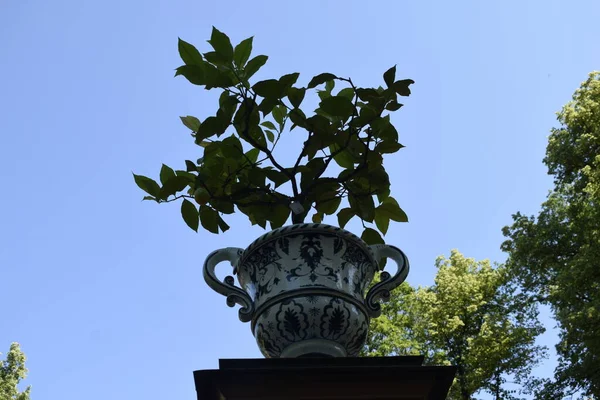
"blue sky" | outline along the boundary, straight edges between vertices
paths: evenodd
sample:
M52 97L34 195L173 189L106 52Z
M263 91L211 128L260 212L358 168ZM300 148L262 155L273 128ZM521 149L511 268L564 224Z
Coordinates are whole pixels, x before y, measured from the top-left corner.
M131 172L157 177L162 162L178 168L200 154L177 116L189 114L204 117L213 111L214 96L172 75L179 64L176 39L180 37L206 52L212 24L228 34L235 43L254 34L254 51L271 56L258 78L300 71L302 84L321 71L350 76L360 85L379 85L384 70L397 63L399 77L414 78L413 94L394 118L405 148L387 160L395 196L410 217L410 223L392 225L385 240L402 248L411 260L410 284L432 284L435 257L456 248L469 257L503 262L501 229L516 211L534 214L552 185L542 161L549 129L556 125L555 114L589 73L600 66L598 46L600 3L594 0L573 2L557 1L301 1L107 1L97 2L20 0L0 2L0 168L3 187L0 202L0 281L4 307L0 324L0 352L6 352L11 341L19 341L27 354L34 399L194 399L192 370L216 367L219 358L261 357L247 323L243 325L221 297L206 286L201 277L202 260L212 250L227 246L244 247L263 232L240 217L228 218L231 230L221 236L190 231L179 217L179 206L141 203L142 192L133 184ZM538 372L549 375L554 363L548 361ZM551 332L541 340L551 345L555 339ZM357 222L348 228L360 233Z

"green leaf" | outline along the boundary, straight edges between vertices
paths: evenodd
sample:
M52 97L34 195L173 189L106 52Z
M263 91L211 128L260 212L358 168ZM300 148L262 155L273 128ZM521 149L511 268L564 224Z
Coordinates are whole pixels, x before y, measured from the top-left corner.
M351 100L354 98L355 93L353 88L344 88L336 95L338 96L345 97Z
M289 99L291 104L296 108L298 108L302 102L305 96L306 89L304 88L298 88L290 87L287 92L288 99Z
M244 78L247 80L251 78L267 61L268 57L264 55L259 55L250 60L246 65L244 69Z
M277 204L270 208L269 218L271 229L275 229L280 227L284 225L288 219L291 211L290 208L282 204Z
M353 114L355 110L353 103L346 97L340 96L334 96L327 98L320 103L320 108L325 112L330 115L339 117L345 120Z
M275 139L275 136L273 132L269 130L266 130L265 132L268 140L272 143L274 143Z
M145 176L133 174L134 180L138 187L145 191L147 193L155 197L158 197L160 193L160 187L157 182Z
M284 119L287 114L286 108L282 106L277 106L273 109L272 113L273 117L275 120L280 126L279 132L280 130L280 133L283 129L284 123Z
M324 214L320 212L315 212L317 213L313 214L312 219L313 223L320 223L323 221L324 215Z
M313 88L328 81L335 79L337 79L337 76L330 73L322 73L312 78L307 87L309 89Z
M404 147L403 145L397 142L388 140L385 140L376 145L375 150L377 152L384 153L388 153L389 154L397 152L399 150Z
M325 82L325 92L329 93L330 95L335 86L335 81L333 80L329 80Z
M394 221L401 222L408 222L408 218L406 214L399 206L396 200L392 197L387 197L382 203L382 204L377 207L376 212L383 216L385 216Z
M163 163L161 168L160 175L160 180L163 185L171 178L175 176L175 173L173 169L164 164Z
M385 82L388 88L393 86L394 84L396 72L396 66L393 66L393 67L386 71L383 76Z
M275 188L290 180L288 176L285 174L279 171L271 169L265 169L266 177L270 180L275 184Z
M260 153L260 150L256 148L254 148L245 153L247 158L251 161L251 162L256 163L257 160Z
M188 128L194 132L197 132L201 124L198 118L197 118L193 116L186 116L184 117L180 117L181 120L184 125Z
M367 243L368 245L381 244L385 243L383 239L379 233L375 230L371 228L366 228L363 232L361 236L361 239Z
M233 56L235 65L240 68L243 68L246 63L250 57L253 45L253 37L251 37L246 39L241 42L235 47Z
M295 84L300 74L298 73L290 73L292 74L287 74L282 76L279 80L280 84L285 88L285 90L289 89L293 84Z
M318 211L328 215L332 215L336 212L341 203L341 197L333 197L335 194L335 192L329 192L330 194L327 199L316 203L316 208Z
M194 205L194 204L189 201L184 199L181 206L181 213L184 220L187 225L193 230L197 232L199 224L199 216L198 211Z
M274 130L278 130L277 129L274 124L270 121L265 121L260 124L260 125L266 128Z
M218 234L219 232L218 228L219 222L218 220L219 218L218 212L209 206L204 205L200 206L200 210L199 215L202 226L207 230L212 233Z
M204 62L202 56L198 50L192 45L179 38L178 39L178 47L179 55L186 65L202 65Z
M158 204L158 200L155 197L151 196L144 196L142 200L143 201L151 200L157 202Z
M226 232L230 228L229 226L223 219L219 214L218 217L218 225L219 229L223 232Z
M217 66L228 67L232 66L231 65L231 60L227 59L226 57L215 51L210 52L204 53L204 57L208 62L213 64Z
M356 196L349 193L348 199L350 206L361 219L365 221L372 222L374 218L375 214L375 208L373 199L371 195L364 195Z
M375 209L375 217L374 219L377 227L384 235L387 233L389 225L390 219L384 212L383 214L378 210L380 209Z
M223 57L229 61L233 61L233 48L229 38L227 35L221 32L213 26L212 31L211 38L209 42L216 52Z
M190 160L185 160L186 168L187 171L190 172L195 172L197 171L197 167L195 163L194 163Z
M338 223L341 228L344 228L347 223L351 218L355 216L355 215L354 211L350 208L344 208L339 211L337 215L338 219Z
M269 98L280 99L283 95L283 87L281 83L277 80L273 79L268 80L260 81L255 84L252 88L256 94L260 96L265 98Z
M401 80L397 81L393 84L393 88L396 92L398 94L402 96L409 96L411 93L409 86L415 83L413 80L409 79L404 79L406 80Z
M167 200L169 196L173 195L183 190L187 187L190 182L189 178L186 176L180 175L178 176L173 176L165 182L163 186L160 191L159 197L164 200Z
M294 108L296 109L291 110L289 114L289 117L292 122L298 126L299 126L303 128L307 127L306 116L302 110L298 108Z
M396 111L402 107L404 105L399 103L395 100L391 100L386 106L386 110L392 111Z
M191 83L197 85L206 85L206 79L205 68L197 65L185 65L177 68L176 71L175 76L179 76L179 75L183 76Z

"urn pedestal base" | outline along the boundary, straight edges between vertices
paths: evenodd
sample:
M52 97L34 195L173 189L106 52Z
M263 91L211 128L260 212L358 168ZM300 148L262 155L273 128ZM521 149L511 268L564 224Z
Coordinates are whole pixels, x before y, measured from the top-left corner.
M195 371L194 376L198 400L257 400L261 399L312 400L324 399L331 400L397 399L408 400L445 400L457 368L450 366L422 366L423 356L404 356L404 357L328 358L288 358L220 360L218 370L209 370Z

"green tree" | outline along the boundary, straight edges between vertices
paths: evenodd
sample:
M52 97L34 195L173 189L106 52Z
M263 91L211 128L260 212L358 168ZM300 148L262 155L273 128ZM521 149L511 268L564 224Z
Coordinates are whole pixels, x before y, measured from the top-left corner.
M29 400L30 396L30 387L28 387L23 391L19 393L18 385L20 381L26 378L27 372L25 365L26 358L18 343L12 343L8 352L5 360L0 361L0 400Z
M478 261L465 257L457 251L452 251L450 258L439 257L436 263L438 271L433 286L414 289L406 284L392 294L391 301L384 305L383 316L373 321L368 344L364 352L369 355L398 355L423 354L428 365L456 365L457 374L448 399L459 400L471 400L476 392L487 391L497 399L505 400L514 398L505 384L510 376L516 382L523 383L533 367L544 355L545 349L535 345L535 338L544 330L537 320L537 310L534 304L525 300L507 280L507 274L504 267L493 268L489 261Z
M558 113L558 120L561 126L551 131L544 161L554 179L554 186L537 217L514 214L512 226L504 228L503 233L508 238L502 246L509 256L507 265L524 290L535 300L551 306L560 329L560 338L556 348L559 358L559 364L555 372L555 383L544 382L543 389L537 393L539 398L557 399L577 391L600 400L600 72L593 72L575 93L572 100Z

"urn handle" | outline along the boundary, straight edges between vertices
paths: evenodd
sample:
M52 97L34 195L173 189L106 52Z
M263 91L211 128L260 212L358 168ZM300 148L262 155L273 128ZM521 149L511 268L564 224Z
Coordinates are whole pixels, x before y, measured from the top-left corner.
M217 250L209 254L204 263L203 270L203 276L208 286L218 293L226 296L226 302L229 307L233 307L236 303L240 305L239 318L242 322L247 322L251 320L254 312L254 305L250 296L243 290L235 286L235 281L233 276L227 276L222 282L218 279L215 273L215 269L218 264L224 261L229 261L235 270L237 266L240 257L245 249L229 247Z
M381 281L372 287L368 292L365 299L365 304L371 317L375 318L381 316L381 306L380 302L387 302L390 298L390 291L401 285L405 280L409 271L409 263L405 254L397 247L384 244L379 244L370 246L373 251L377 261L384 257L391 258L397 264L398 270L393 276L384 270L381 274Z

